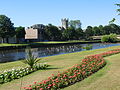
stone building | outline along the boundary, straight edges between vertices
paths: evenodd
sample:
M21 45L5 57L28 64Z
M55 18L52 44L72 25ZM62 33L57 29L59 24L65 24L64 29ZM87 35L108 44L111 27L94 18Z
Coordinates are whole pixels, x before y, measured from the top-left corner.
M42 24L37 24L33 25L29 27L25 30L26 33L25 38L27 41L38 42L39 41L43 41L44 39L44 32L45 26Z
M65 30L66 29L68 28L68 24L69 20L66 18L62 19L61 18L62 26Z

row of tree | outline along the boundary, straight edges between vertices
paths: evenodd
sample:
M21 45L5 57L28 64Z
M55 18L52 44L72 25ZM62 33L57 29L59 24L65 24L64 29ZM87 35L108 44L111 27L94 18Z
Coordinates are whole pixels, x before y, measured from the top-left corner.
M45 31L45 35L48 37L45 39L50 40L78 40L82 39L89 40L91 36L97 36L108 35L112 33L114 34L118 34L119 36L120 32L120 26L115 24L110 24L105 26L99 25L101 26L94 26L96 27L89 26L85 29L87 30L82 30L81 28L69 27L68 28L63 30L59 30L56 26L49 24L48 26L47 24Z
M101 26L94 26L96 27L89 26L84 30L81 29L81 24L80 20L72 20L71 22L70 20L69 27L66 29L60 29L57 27L51 24L46 25L43 33L44 35L44 40L50 40L48 41L52 40L56 41L65 40L78 40L82 39L89 40L91 36L95 36L108 35L112 33L116 34L120 34L120 26L117 25L112 23L113 24L110 24L105 26L99 25ZM17 38L17 42L19 42L20 38L24 38L25 36L25 28L20 26L21 27L14 27L14 25L8 17L4 15L0 15L0 37L4 38L2 39L3 41L1 42L5 42L4 41L5 38L8 43L8 38L11 37L15 36Z

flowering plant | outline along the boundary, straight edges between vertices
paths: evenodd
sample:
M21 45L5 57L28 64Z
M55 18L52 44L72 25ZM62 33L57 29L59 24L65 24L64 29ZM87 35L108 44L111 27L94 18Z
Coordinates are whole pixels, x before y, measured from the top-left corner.
M12 81L12 80L17 79L18 79L33 72L37 70L44 69L48 67L48 65L44 63L40 63L39 65L39 63L35 65L34 66L33 68L29 67L22 68L18 69L7 70L5 71L1 74L0 75L0 84L1 84Z

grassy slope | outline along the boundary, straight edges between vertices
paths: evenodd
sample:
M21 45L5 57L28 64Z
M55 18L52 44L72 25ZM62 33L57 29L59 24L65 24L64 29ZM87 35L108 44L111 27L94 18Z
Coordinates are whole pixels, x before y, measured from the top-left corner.
M111 47L107 48L94 50L90 51L86 51L74 53L67 54L55 56L48 57L42 58L41 62L46 62L50 65L52 66L47 70L40 70L24 77L21 79L16 80L12 81L8 83L6 83L2 85L0 85L0 90L19 90L21 86L21 80L22 80L22 86L25 86L31 84L35 81L40 81L47 78L48 77L52 74L54 74L59 71L63 71L63 70L67 69L77 63L81 63L79 62L87 55L93 54L100 53L116 48L120 48L120 46L114 46L116 47ZM17 67L23 65L21 66L25 66L25 65L21 63L23 62L18 61L14 62L0 64L0 68L1 66L0 70L11 69L9 68ZM97 75L100 76L102 75Z

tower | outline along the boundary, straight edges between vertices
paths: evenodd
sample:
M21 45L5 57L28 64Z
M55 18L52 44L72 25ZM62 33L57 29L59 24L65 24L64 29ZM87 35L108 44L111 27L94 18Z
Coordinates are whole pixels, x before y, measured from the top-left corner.
M61 18L62 26L65 30L66 29L68 28L68 21L70 21L66 18L62 19Z

